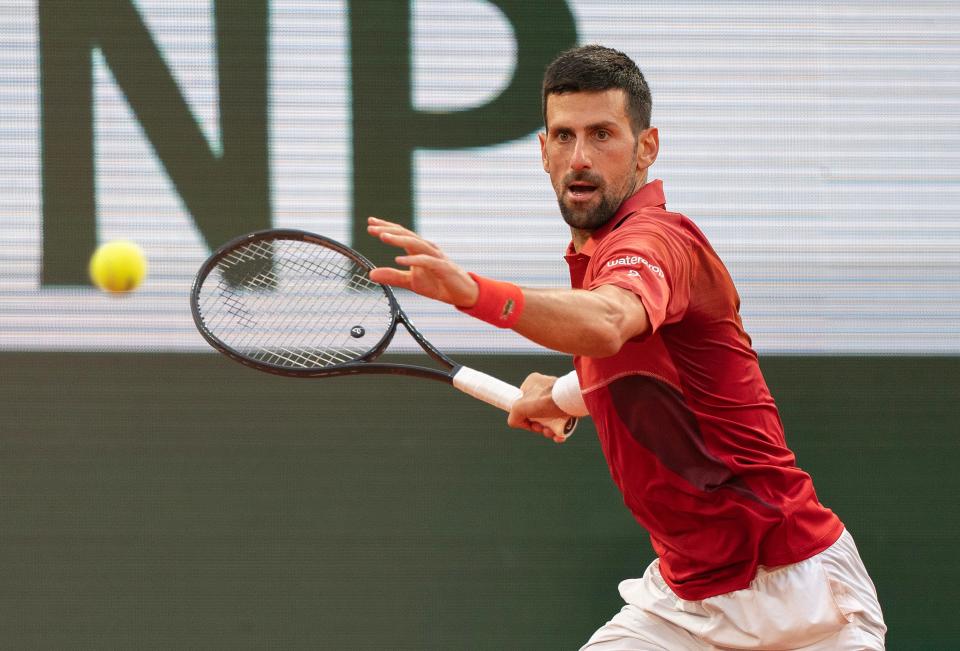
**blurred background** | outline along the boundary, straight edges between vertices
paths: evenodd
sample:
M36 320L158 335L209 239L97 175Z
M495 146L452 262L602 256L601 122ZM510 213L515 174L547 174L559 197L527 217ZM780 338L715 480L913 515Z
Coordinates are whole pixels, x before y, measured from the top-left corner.
M388 257L363 235L362 219L370 213L408 223L469 269L537 288L567 284L562 253L569 237L539 158L540 76L553 55L576 44L596 42L621 49L637 61L651 86L662 153L650 176L663 179L669 208L690 215L710 237L740 289L743 315L801 466L812 474L820 497L852 530L885 607L891 649L958 648L960 483L960 8L954 2L448 1L6 0L0 4L0 369L0 648L574 649L620 608L617 581L640 575L653 554L645 534L622 505L588 421L564 447L506 427L502 414L439 383L388 377L294 380L257 374L211 352L192 326L187 299L194 272L211 250L237 234L270 226L303 228L352 244L379 262ZM410 318L432 342L470 365L518 384L530 370L564 374L572 362L451 310L402 294ZM134 239L148 255L150 276L133 294L111 297L90 286L85 267L98 242ZM413 359L416 344L398 335L401 358Z

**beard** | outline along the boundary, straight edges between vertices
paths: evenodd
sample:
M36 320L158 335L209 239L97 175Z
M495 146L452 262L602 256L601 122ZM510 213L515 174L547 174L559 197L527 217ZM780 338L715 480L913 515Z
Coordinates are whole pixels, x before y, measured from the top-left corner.
M636 182L636 173L632 174L623 188L619 193L610 191L603 183L603 178L590 172L569 173L564 179L557 195L559 208L565 222L571 227L579 230L592 231L604 226L616 213L622 203L631 195ZM595 186L601 200L595 206L575 208L565 203L564 198L567 187L575 181L581 181Z
M592 208L576 209L565 204L563 198L557 198L561 214L564 220L570 227L580 230L593 231L607 223L614 215L623 199L615 199L602 192L600 202Z

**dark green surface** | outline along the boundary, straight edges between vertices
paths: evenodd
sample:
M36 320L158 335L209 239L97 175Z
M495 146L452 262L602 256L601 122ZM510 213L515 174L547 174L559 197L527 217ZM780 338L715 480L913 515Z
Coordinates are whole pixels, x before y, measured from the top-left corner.
M575 649L618 608L617 580L640 574L653 553L613 487L589 423L564 447L504 427L502 414L439 383L392 377L290 380L260 374L213 355L5 354L0 467L0 648L174 649ZM875 579L891 630L890 649L954 649L960 647L958 519L960 428L960 358L767 358L763 364L801 464L813 474L821 498L846 520ZM518 382L529 369L564 370L563 358L504 357L468 360L482 369Z

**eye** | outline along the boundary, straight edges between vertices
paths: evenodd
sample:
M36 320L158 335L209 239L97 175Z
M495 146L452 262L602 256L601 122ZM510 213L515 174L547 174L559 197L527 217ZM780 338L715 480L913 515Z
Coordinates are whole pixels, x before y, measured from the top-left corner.
M608 140L610 136L610 133L604 129L599 129L596 133L597 139L603 141Z
M557 133L556 138L558 142L564 143L570 141L570 136L569 132L562 131Z

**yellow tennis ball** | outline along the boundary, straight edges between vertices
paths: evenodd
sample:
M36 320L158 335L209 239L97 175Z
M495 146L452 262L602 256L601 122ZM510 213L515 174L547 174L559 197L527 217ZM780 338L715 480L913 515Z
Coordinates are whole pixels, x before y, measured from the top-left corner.
M89 267L89 274L93 283L102 290L113 293L120 293L132 291L144 280L147 272L147 260L141 248L136 244L130 241L120 240L113 240L100 245L95 251L90 260Z

